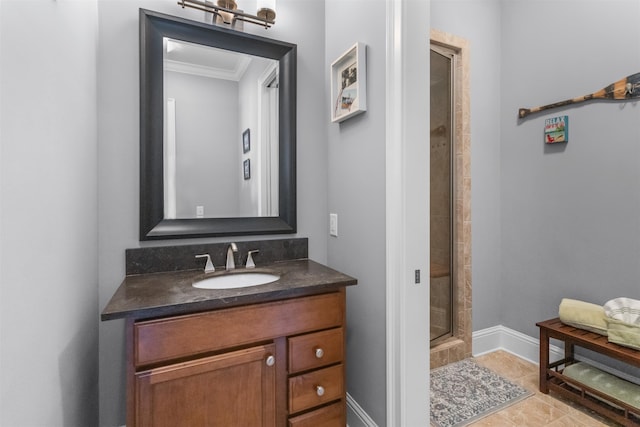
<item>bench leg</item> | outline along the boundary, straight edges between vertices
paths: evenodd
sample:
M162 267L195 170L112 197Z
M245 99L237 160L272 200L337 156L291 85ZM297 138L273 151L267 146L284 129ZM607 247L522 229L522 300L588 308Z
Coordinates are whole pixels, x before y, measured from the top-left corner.
M540 330L540 344L539 367L539 388L541 393L548 394L549 390L547 379L547 371L549 364L549 337L547 331L542 328Z
M564 349L565 359L572 360L573 360L574 356L574 345L573 343L569 341L565 341L565 347Z

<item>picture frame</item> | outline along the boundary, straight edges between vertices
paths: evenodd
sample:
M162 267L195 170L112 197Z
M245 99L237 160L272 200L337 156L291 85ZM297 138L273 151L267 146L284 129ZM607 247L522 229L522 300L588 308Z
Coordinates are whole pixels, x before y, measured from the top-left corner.
M565 143L569 142L569 116L566 115L545 119L544 136L544 140L546 144Z
M356 115L363 113L367 110L366 87L366 45L362 43L357 42L332 63L330 72L331 80L331 116L332 122L341 122Z
M250 159L246 159L243 163L243 168L244 180L249 180L251 177L250 163Z
M248 128L243 132L242 137L243 149L243 153L246 153L250 151L250 129Z

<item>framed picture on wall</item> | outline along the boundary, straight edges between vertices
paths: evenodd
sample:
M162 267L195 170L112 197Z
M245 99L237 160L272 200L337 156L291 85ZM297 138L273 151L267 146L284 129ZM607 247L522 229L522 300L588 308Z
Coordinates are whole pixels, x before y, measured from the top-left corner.
M250 151L250 129L248 128L243 132L242 136L243 148L243 153L246 153Z
M331 64L331 114L332 122L341 122L347 119L363 112L367 110L366 89L366 45L358 42L349 49Z
M251 178L250 165L250 159L246 159L243 163L244 178L245 180L249 180Z

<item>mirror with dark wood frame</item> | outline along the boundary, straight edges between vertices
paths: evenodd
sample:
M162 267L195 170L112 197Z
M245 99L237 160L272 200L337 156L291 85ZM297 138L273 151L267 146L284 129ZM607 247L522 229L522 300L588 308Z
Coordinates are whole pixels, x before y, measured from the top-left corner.
M296 233L296 100L297 60L296 45L213 25L140 9L140 240L148 240L243 235ZM274 60L277 65L278 80L277 85L277 146L277 194L274 198L278 205L264 216L188 217L169 215L165 203L167 180L165 168L165 77L164 62L167 40L174 40ZM226 182L207 182L210 191L217 195L216 190ZM227 125L212 118L212 127ZM228 203L220 198L220 204Z

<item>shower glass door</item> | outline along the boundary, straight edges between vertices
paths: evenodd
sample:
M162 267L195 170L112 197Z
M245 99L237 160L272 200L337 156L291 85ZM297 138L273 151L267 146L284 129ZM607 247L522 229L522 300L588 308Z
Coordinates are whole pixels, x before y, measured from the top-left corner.
M454 328L453 286L453 220L454 216L453 207L453 142L453 77L455 56L443 48L432 45L430 53L430 165L430 336L431 347L452 336Z

